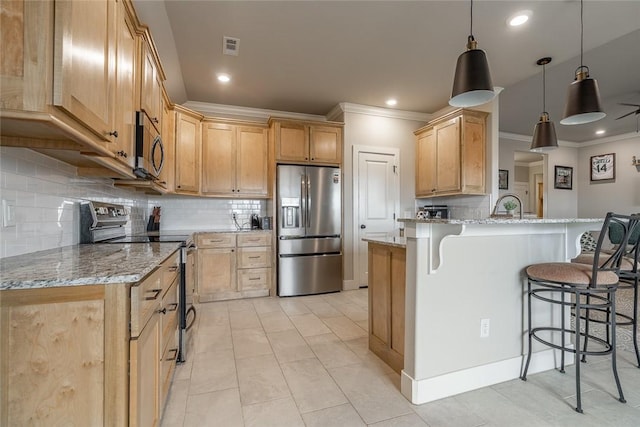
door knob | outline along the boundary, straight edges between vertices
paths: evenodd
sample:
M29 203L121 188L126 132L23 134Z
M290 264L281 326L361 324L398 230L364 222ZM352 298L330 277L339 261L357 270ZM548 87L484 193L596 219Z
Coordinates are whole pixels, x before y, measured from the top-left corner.
M361 224L360 227L361 229L365 229L366 227L366 225L365 224Z

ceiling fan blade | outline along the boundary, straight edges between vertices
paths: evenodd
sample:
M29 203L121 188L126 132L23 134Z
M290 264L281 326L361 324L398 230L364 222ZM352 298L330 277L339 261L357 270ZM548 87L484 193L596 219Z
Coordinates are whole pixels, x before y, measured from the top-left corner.
M638 113L637 109L636 111L633 111L621 116L615 119L618 120L624 118L633 114L638 114Z
M640 107L640 104L624 103L618 103L618 105L632 106L636 107Z

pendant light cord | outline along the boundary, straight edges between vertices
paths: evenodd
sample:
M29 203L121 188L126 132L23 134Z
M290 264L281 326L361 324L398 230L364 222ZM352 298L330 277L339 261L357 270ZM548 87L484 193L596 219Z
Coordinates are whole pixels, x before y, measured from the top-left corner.
M471 0L470 3L471 4L470 9L470 37L472 41L473 39L473 0Z
M543 64L543 113L547 113L546 110L546 74L545 69L546 71L546 66L547 65Z
M581 43L580 50L581 54L580 57L580 61L581 65L580 68L583 68L583 29L584 25L583 20L583 0L581 0L580 5L580 15L581 35L581 39L580 37Z

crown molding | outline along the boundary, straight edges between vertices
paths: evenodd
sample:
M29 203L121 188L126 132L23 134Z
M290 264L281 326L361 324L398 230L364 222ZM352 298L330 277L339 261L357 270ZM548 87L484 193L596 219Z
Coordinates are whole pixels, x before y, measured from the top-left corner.
M636 139L640 140L640 133L634 132L629 133L600 138L578 144L582 147L587 146L592 146L607 143L622 141L630 139Z
M352 113L391 118L423 122L427 122L433 118L433 115L424 113L376 107L358 104L343 102L335 106L327 115L328 120L332 120L343 113Z
M196 111L206 116L210 116L251 119L255 121L260 121L267 122L270 117L274 117L314 121L327 121L326 116L281 111L229 105L217 104L194 101L188 101L181 105Z
M516 141L531 143L533 136L504 132L500 131L499 134L499 138L504 139L502 138L511 140ZM581 143L572 142L570 141L558 140L558 145L563 147L578 148L585 145Z

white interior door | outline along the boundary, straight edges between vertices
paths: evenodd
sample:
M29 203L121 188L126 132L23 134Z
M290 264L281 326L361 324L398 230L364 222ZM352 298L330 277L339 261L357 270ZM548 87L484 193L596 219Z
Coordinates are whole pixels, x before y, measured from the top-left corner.
M359 151L357 158L357 185L354 197L357 223L353 225L357 231L355 280L360 287L368 284L368 260L367 243L362 241L363 238L380 237L392 232L397 228L396 215L399 208L399 181L397 173L397 155L393 153L378 153L363 151Z

